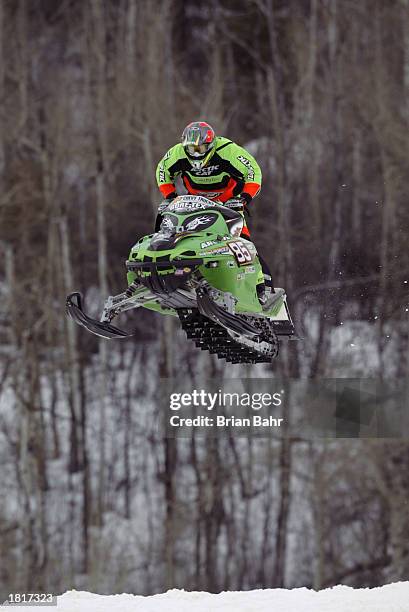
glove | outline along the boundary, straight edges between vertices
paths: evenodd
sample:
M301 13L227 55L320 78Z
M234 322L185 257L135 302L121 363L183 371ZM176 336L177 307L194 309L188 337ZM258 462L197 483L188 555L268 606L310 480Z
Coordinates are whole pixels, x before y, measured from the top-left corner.
M251 202L253 198L246 192L242 192L240 195L240 199L244 200L246 206L248 206Z
M167 195L165 201L171 202L171 201L177 197L177 195L176 191L174 191Z

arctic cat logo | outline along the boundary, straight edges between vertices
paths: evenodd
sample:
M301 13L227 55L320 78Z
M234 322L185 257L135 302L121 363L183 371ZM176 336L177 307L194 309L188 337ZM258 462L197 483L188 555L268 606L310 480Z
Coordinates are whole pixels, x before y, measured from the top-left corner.
M195 217L193 220L186 224L185 229L189 231L194 230L198 227L204 225L206 225L208 222L213 220L213 217L207 216L203 216L199 217Z
M212 175L215 171L219 169L219 165L212 165L214 166L209 166L202 168L198 170L191 170L192 174L196 175L197 176L208 176Z
M241 155L236 158L248 168L247 178L251 180L252 179L254 179L254 169L249 160L243 156Z
M218 244L218 241L217 241L212 240L208 241L201 243L200 248L204 249L215 244Z

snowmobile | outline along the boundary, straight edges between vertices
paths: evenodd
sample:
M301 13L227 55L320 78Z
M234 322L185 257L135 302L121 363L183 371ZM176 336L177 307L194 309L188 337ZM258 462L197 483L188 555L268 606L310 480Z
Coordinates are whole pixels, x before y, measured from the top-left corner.
M92 333L105 338L124 338L134 335L112 325L113 319L119 314L134 308L143 307L159 313L178 317L183 329L196 346L232 363L248 363L269 362L278 355L280 339L296 339L284 289L269 287L254 244L241 236L244 223L242 203L238 198L223 204L196 195L182 195L160 205L154 233L140 238L132 248L126 264L128 287L122 294L107 297L100 321L93 319L84 312L82 295L76 291L67 296L66 311L71 318ZM262 293L264 302L259 299Z

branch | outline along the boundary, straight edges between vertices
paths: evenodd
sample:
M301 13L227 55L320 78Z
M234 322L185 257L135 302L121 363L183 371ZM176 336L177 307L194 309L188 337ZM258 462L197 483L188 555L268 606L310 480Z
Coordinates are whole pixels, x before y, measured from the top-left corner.
M339 573L333 576L329 579L325 581L322 586L325 588L335 585L340 584L344 579L355 575L356 574L368 571L373 571L378 569L382 569L388 566L391 562L391 556L386 554L382 558L366 563L358 563L354 566L350 568L346 569Z

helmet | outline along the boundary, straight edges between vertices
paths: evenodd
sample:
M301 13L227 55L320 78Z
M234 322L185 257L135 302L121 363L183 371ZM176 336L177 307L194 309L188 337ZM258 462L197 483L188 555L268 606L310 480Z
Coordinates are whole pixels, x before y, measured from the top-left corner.
M182 143L187 157L192 165L196 169L200 169L206 165L212 156L216 138L213 128L207 122L191 122L184 130L182 136Z

